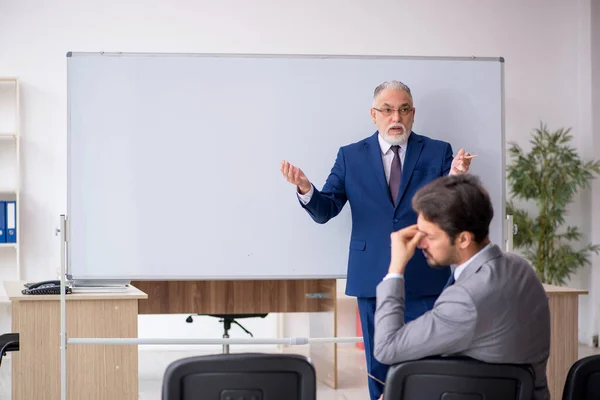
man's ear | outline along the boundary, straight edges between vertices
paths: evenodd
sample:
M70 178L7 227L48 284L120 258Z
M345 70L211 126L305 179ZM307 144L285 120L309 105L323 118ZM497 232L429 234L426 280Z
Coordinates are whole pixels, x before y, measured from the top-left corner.
M375 125L376 121L376 113L374 109L372 108L371 107L370 112L372 119L372 121Z
M468 248L473 241L474 240L474 236L471 232L463 231L458 236L458 240L457 240L459 248L464 249Z

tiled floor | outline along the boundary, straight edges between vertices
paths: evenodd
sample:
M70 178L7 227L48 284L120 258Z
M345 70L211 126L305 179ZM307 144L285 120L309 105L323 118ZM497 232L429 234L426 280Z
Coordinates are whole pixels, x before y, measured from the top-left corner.
M338 352L339 374L339 388L335 390L319 383L317 400L368 400L368 393L365 376L364 357L362 351L352 348L343 348ZM199 351L194 352L180 351L140 351L139 358L139 380L140 400L160 400L163 373L168 364L174 360L190 356L205 354ZM0 400L10 400L10 355L4 358L0 370ZM580 346L578 356L583 357L593 354L600 354L600 349Z

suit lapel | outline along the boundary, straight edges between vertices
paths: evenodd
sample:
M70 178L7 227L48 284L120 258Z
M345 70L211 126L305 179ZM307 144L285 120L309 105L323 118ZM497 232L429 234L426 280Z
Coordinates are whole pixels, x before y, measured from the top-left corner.
M391 204L392 200L389 191L389 187L386 180L381 154L381 148L379 144L378 137L379 132L375 132L375 134L368 138L365 142L365 146L367 161L376 177L382 190L384 190L386 196Z
M409 182L416 164L420 156L423 145L421 137L413 132L411 132L408 140L400 183L396 207L400 204Z

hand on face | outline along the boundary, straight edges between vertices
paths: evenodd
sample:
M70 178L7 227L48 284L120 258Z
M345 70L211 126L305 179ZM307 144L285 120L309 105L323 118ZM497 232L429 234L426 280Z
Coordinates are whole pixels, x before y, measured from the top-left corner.
M464 174L468 172L471 163L472 157L476 157L462 149L460 149L456 157L453 159L451 167L450 175Z
M420 240L424 237L424 233L418 231L416 224L394 232L391 235L391 260L389 270L390 273L399 273L403 274L408 262L414 254L416 248Z

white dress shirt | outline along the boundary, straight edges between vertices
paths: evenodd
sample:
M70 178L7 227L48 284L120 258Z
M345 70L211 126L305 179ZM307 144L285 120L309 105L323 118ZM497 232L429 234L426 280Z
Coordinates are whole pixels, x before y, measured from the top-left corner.
M394 153L391 149L392 145L384 140L381 134L378 134L378 139L381 151L382 160L383 164L386 181L389 184L390 175L392 162L394 157ZM297 194L302 204L307 204L310 200L314 192L312 184L309 192L303 195L297 192ZM404 144L399 147L398 153L400 157L401 166L403 167L406 150L406 144Z

